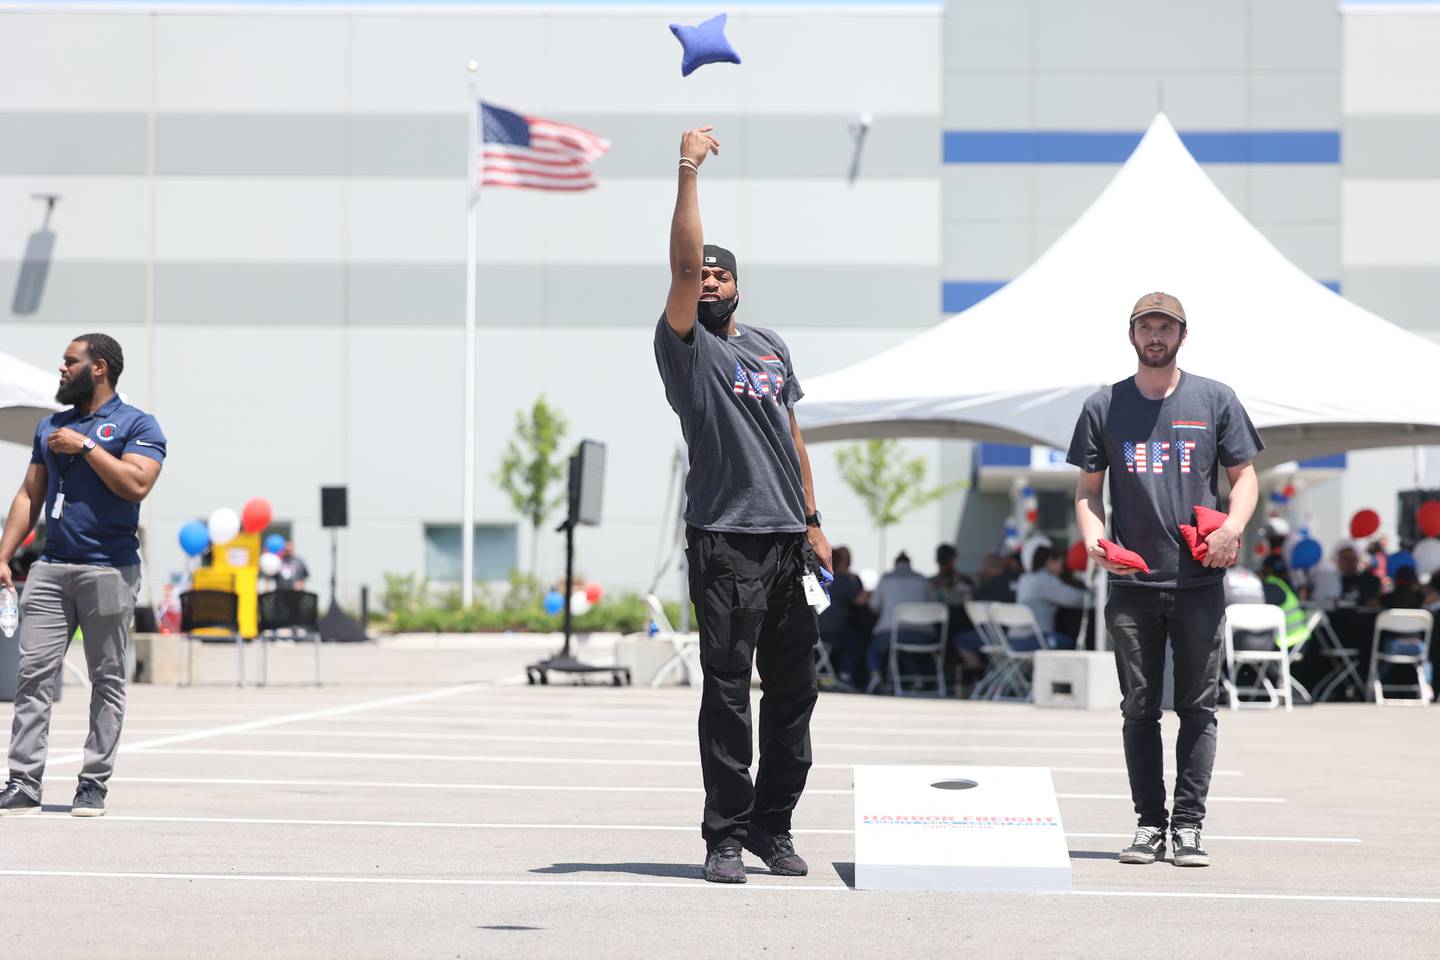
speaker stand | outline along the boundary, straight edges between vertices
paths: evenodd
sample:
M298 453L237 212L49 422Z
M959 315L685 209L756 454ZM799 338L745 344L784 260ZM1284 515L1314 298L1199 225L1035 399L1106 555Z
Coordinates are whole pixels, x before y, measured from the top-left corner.
M338 531L331 527L331 602L328 610L319 624L322 641L349 642L367 642L369 638L363 625L356 622L338 606Z
M572 625L571 597L574 590L573 563L575 522L568 519L557 528L557 532L564 530L566 537L566 584L563 628L564 632L564 642L562 650L553 656L525 667L529 684L549 685L549 672L581 675L609 673L613 686L630 685L632 681L630 668L621 666L601 666L584 663L574 656L571 651Z

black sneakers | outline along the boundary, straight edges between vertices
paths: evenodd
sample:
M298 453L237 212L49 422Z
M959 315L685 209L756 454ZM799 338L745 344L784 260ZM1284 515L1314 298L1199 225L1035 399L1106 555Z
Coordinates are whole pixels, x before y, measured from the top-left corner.
M808 872L808 865L795 851L791 834L781 833L772 836L757 828L752 824L749 830L745 848L764 862L773 874L785 876L805 876Z
M746 883L746 876L740 846L729 842L716 847L708 853L703 868L704 880L715 883Z
M0 793L0 816L13 816L37 813L42 809L39 801L32 798L24 791L18 783L10 781Z
M1165 847L1164 828L1142 825L1137 828L1131 845L1122 850L1119 856L1119 862L1126 864L1151 864L1163 857Z
M1173 827L1172 838L1173 859L1176 866L1185 867L1206 867L1210 865L1210 859L1201 842L1201 831L1199 827L1190 826Z
M99 785L91 781L81 780L75 794L70 813L74 817L95 817L104 816L106 812L105 803L105 793Z

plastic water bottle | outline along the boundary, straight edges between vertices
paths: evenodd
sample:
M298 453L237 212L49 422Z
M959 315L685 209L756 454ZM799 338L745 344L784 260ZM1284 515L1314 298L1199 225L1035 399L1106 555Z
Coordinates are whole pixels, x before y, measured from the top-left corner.
M0 631L8 638L14 636L19 622L17 595L13 588L0 588Z
M653 638L658 635L659 631L658 625L654 620L650 620L648 628L648 635Z

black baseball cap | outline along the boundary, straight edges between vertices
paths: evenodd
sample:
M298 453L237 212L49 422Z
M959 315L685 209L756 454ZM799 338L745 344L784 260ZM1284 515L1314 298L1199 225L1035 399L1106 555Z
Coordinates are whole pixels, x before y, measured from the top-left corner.
M738 273L735 256L732 252L722 247L711 244L704 244L702 261L704 266L722 268L726 270L738 281Z

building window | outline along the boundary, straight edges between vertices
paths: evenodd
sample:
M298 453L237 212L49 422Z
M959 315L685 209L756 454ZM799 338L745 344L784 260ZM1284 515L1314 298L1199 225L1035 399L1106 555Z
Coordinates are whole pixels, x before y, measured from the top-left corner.
M476 580L505 580L517 565L518 547L517 527L513 524L476 524L473 531L474 557L474 574ZM426 577L433 582L460 582L462 573L460 524L426 524L424 528Z

